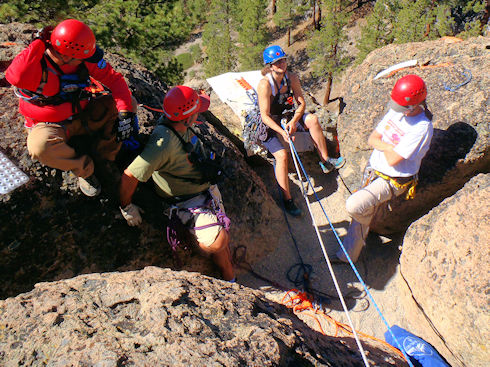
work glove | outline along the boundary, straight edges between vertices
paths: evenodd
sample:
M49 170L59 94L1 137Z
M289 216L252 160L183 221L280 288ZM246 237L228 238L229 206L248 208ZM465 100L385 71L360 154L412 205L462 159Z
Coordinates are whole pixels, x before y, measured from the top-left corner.
M131 112L119 112L114 128L116 135L116 139L118 143L125 140L132 136L134 128L135 113Z
M143 213L143 210L141 208L134 204L130 203L125 207L124 208L120 207L120 210L122 215L127 222L128 226L136 226L141 225L142 221L141 213Z
M33 32L32 40L39 39L45 43L45 44L50 43L51 34L54 28L53 26L47 26L45 27L40 29L34 33Z

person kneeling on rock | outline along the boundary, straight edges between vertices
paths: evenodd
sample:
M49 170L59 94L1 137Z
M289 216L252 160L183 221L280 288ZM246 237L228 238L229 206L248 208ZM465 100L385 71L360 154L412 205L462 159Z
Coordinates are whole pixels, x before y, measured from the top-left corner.
M198 114L207 110L210 103L209 97L203 94L199 95L191 88L186 86L176 86L168 91L163 102L164 118L159 121L142 153L134 159L122 175L120 186L120 209L129 226L142 224L141 209L131 202L134 193L139 182L145 182L152 177L158 194L168 203L172 205L169 216L169 232L180 232L179 227L186 226L185 231L190 234L204 252L211 255L215 263L220 269L225 280L234 281L235 275L231 261L228 230L229 220L225 214L220 192L214 183L216 178L210 173L214 170L212 162L206 164L208 153L198 137L192 129L192 125L197 122ZM168 235L170 244L173 248L179 240Z
M45 27L37 33L28 47L15 57L5 74L6 78L15 88L15 93L19 98L19 111L26 119L25 125L28 130L27 147L32 158L47 166L65 171L71 171L77 176L80 189L86 196L97 196L102 188L94 174L94 156L79 154L69 143L72 138L81 135L89 137L94 148L92 153L105 160L114 161L123 143L132 139L137 126L136 110L137 102L132 96L127 84L122 75L114 71L110 64L103 59L103 51L96 46L96 39L91 29L84 23L74 19L68 19L60 23L55 27Z
M418 75L407 75L398 80L391 92L391 100L388 105L389 110L371 134L367 143L374 148L364 174L362 188L350 196L346 202L346 208L352 220L347 233L343 240L343 244L353 262L357 260L364 245L369 230L369 226L378 206L394 197L407 193L407 198L413 197L418 173L422 160L429 148L433 134L432 115L427 108L425 101L427 94L427 89L424 81ZM345 254L341 248L331 261L338 262L348 262Z

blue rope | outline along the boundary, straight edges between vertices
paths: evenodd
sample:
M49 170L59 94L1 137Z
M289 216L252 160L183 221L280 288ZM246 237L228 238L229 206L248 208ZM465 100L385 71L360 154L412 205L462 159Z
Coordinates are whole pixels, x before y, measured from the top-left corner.
M407 361L410 367L414 367L408 356L398 340L392 331L387 321L383 315L374 299L371 294L367 286L363 280L356 267L352 261L346 250L326 212L315 190L313 190L314 195L322 210L337 240L342 249L346 256L356 276L362 285L366 293L369 297L375 308L389 332L395 341L398 347L403 354ZM291 146L294 153L309 184L313 189L313 186L307 173L291 140ZM304 194L307 201L306 193L302 193Z
M460 88L461 87L469 83L472 79L472 75L470 70L468 69L464 69L461 73L465 78L466 76L466 80L461 83L457 85L452 87L447 85L446 83L443 83L444 87L445 90L453 92Z

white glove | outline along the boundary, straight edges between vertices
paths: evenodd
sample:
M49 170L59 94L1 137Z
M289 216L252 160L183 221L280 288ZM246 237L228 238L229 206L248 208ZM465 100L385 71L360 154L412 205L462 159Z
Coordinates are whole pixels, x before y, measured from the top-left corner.
M142 218L140 212L144 214L144 212L141 208L134 204L130 203L126 207L122 208L120 206L120 210L122 214L122 215L127 222L129 226L137 226L141 224L142 222Z

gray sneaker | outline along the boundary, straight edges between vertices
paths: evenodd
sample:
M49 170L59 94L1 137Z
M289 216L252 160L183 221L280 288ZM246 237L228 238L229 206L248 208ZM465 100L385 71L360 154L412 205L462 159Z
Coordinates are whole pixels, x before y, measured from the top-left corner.
M86 178L78 177L79 187L82 193L89 197L93 197L98 195L101 191L101 186L99 182L94 174L92 174L92 175Z

